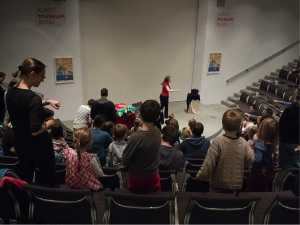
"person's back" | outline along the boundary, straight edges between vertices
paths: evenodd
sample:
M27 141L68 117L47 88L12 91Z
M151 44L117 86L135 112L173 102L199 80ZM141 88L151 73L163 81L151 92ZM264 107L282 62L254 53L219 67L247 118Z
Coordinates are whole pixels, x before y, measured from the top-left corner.
M135 193L160 192L160 188L159 165L159 150L161 142L161 137L159 129L155 126L154 127L154 122L159 118L160 110L160 106L156 101L152 100L146 100L142 105L140 111L140 118L143 122L142 125L142 129L132 134L128 139L127 146L123 153L122 163L124 166L128 166L128 172L129 176L128 183L128 189Z
M183 161L183 153L174 147L174 143L175 143L178 137L178 132L177 128L167 125L162 129L161 133L162 137L161 140L161 144L159 152L160 156L160 164L159 168L162 170L180 170L180 167Z
M92 99L90 99L87 105L82 105L78 108L75 119L73 123L73 129L77 129L83 127L87 127L91 120L90 116L91 108L94 102L94 100Z
M224 113L222 121L223 125L223 129L225 130L225 135L217 137L214 139L208 151L208 153L201 168L196 177L198 179L202 180L206 180L210 179L211 192L227 192L240 190L242 187L244 168L249 167L253 163L254 159L254 153L249 147L246 141L242 138L236 136L236 132L239 128L242 120L241 115L233 110L229 110Z
M198 122L194 125L193 131L193 135L185 139L181 144L179 148L183 153L184 155L184 161L187 158L206 159L205 158L208 150L210 146L210 140L206 138L203 136L201 136L204 130L204 127L202 123Z

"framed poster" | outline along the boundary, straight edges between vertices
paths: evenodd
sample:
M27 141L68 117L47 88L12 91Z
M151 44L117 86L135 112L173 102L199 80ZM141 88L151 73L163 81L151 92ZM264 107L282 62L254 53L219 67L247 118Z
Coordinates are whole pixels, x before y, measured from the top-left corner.
M209 61L208 70L208 74L216 74L220 73L222 53L209 53Z
M55 78L55 82L58 83L67 83L74 82L73 71L73 62L72 58L54 58L54 64Z

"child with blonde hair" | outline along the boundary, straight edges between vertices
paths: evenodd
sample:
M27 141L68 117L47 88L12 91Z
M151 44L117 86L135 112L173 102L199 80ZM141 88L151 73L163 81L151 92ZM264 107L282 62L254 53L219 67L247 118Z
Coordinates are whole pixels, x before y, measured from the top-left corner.
M182 130L182 137L185 139L191 136L192 135L192 131L187 127L184 127Z
M188 125L191 131L193 132L193 128L194 128L196 124L196 120L193 118L192 118L188 121Z
M83 127L75 130L73 134L73 141L75 148L74 150L70 148L64 150L64 157L66 161L66 185L72 188L84 188L96 190L103 188L102 184L100 183L98 177L103 177L103 172L101 168L100 169L100 164L96 154L88 153L87 154L86 150L92 143L92 133L87 127Z

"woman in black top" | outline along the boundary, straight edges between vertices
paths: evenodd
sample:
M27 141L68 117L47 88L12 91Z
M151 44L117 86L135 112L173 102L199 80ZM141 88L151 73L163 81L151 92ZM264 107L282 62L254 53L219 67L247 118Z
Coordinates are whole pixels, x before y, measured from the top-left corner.
M12 74L15 77L19 76L20 80L16 85L8 90L6 97L7 108L13 128L15 149L19 159L20 171L20 175L21 179L27 182L32 182L35 167L38 168L41 175L41 182L53 185L56 180L54 151L51 137L50 136L47 131L54 123L53 116L46 123L45 121L47 117L42 105L52 104L50 105L57 109L61 106L58 101L50 100L43 101L38 95L31 91L31 87L38 87L45 78L45 65L41 62L33 58L26 58L17 71Z
M6 90L3 85L3 82L6 76L7 75L2 72L0 72L0 122L3 123L4 121L5 114L4 99L4 94Z

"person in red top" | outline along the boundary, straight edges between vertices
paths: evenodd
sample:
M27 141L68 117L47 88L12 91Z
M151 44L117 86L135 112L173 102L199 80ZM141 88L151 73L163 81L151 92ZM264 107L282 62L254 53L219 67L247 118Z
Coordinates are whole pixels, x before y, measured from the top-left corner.
M169 96L169 92L179 92L179 90L171 90L169 84L171 81L170 76L166 76L163 82L161 83L162 87L162 91L160 96L161 108L162 111L165 106L165 118L168 118L168 110Z

